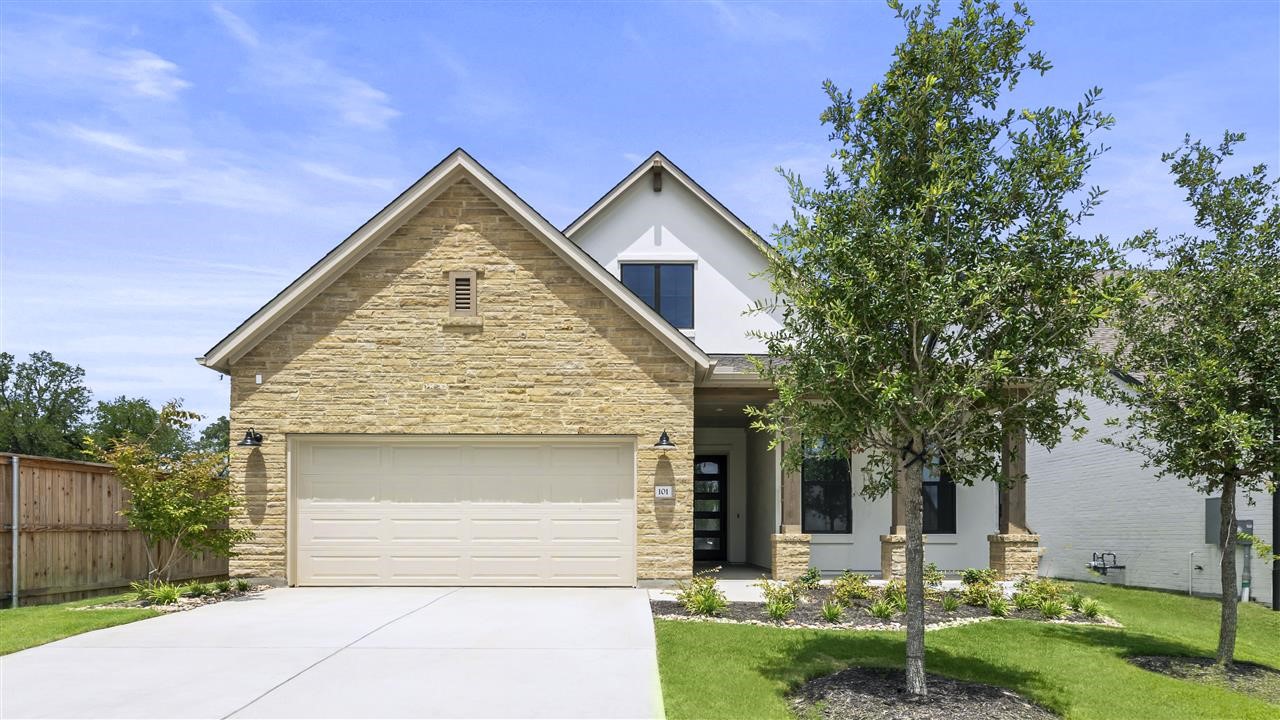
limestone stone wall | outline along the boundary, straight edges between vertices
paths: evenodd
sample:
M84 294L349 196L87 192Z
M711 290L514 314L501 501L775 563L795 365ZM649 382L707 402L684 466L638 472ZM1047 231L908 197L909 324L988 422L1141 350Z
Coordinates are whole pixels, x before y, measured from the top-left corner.
M805 573L810 566L811 551L810 547L812 535L807 534L790 533L772 535L772 563L771 568L773 580L789 580L794 579Z
M252 529L256 535L231 562L232 575L283 580L286 575L286 438L306 433L529 434L589 434L637 436L637 562L639 579L688 577L692 567L693 369L467 180L459 180L231 367L231 434L238 438L251 425L266 437L261 449L232 447L232 477L245 503L235 525ZM473 269L478 275L478 318L449 316L448 272ZM663 454L650 447L664 427L679 447ZM655 507L653 485L675 485L675 499Z
M997 572L1000 579L1011 580L1025 576L1034 577L1038 574L1040 551L1039 536L1032 534L993 534L988 536L990 547L990 558L989 567Z

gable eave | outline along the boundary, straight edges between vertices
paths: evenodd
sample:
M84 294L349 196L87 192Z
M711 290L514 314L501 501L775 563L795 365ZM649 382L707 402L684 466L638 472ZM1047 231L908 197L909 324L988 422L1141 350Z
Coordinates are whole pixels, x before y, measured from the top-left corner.
M657 337L670 349L704 374L710 366L710 359L695 344L627 290L607 271L462 149L458 148L444 159L220 341L203 356L197 359L197 363L223 373L273 331L457 180L467 178L508 212L559 256Z

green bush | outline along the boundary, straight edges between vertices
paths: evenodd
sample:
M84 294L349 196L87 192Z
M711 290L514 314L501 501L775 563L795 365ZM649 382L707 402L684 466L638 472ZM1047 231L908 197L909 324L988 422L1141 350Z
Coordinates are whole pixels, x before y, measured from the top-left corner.
M215 583L215 587L218 593L226 593L230 592L232 588L232 584L230 580L220 580Z
M799 598L797 593L803 590L798 584L793 583L773 582L764 577L758 585L761 589L764 596L765 611L769 617L775 620L782 620L789 616L795 610L799 603Z
M941 602L942 609L948 613L954 613L959 609L960 603L959 599L955 593L948 592L942 595Z
M1080 611L1082 605L1085 598L1083 595L1077 592L1072 592L1067 598L1066 600L1068 607L1075 611Z
M677 590L676 599L690 614L697 615L711 616L716 615L726 607L728 603L724 594L717 586L717 574L720 568L715 568L697 573L688 581L677 582Z
M969 568L962 571L962 583L967 586L970 585L989 585L993 584L997 581L998 577L997 573L994 569L988 568L979 569L975 568Z
M845 609L840 603L830 600L824 602L821 608L821 615L827 622L834 623L840 622Z
M888 620L892 618L897 608L895 604L882 599L874 601L869 607L868 612L875 617L884 620Z
M131 590L134 594L136 599L141 601L145 601L150 599L152 583L144 581L132 581L130 585Z
M945 578L944 574L935 563L931 562L924 567L923 574L923 578L926 589L936 589L941 587Z
M157 583L152 588L150 592L149 602L160 605L168 605L177 603L181 595L181 590L178 586L167 583Z
M1038 598L1026 592L1015 592L1013 596L1013 605L1019 610L1028 610L1033 609L1040 605L1042 601Z
M967 605L978 607L985 607L994 599L1003 599L1004 594L1001 588L993 583L987 584L965 584L960 591L962 602Z
M184 594L190 597L203 597L213 594L214 590L210 584L201 582L192 582L185 587Z
M907 606L907 599L905 581L896 577L882 587L880 597L883 600L891 604L900 612L905 611Z
M1009 602L1002 597L997 597L991 599L987 605L988 610L992 616L1004 618L1009 616L1010 612Z
M1086 618L1094 619L1100 616L1102 608L1101 603L1095 599L1091 598L1084 598L1080 604L1079 610Z
M1067 607L1062 601L1054 599L1045 599L1039 605L1040 612L1044 618L1051 619L1058 619L1064 617L1068 611Z
M835 601L846 607L851 607L855 600L868 600L875 596L875 589L870 585L868 576L845 571L832 582L832 596Z
M247 579L239 578L234 581L236 591L241 592L248 592L251 588L251 584Z
M808 592L812 592L819 587L821 580L821 572L818 568L810 566L808 570L794 581L798 585Z
M1021 577L1015 584L1016 592L1027 595L1035 599L1037 605L1044 600L1064 601L1072 592L1069 586L1061 582L1045 578Z

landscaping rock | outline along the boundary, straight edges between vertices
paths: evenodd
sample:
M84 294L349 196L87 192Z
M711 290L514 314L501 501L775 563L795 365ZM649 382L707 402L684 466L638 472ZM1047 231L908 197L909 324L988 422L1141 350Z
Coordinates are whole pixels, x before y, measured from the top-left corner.
M934 675L928 675L928 695L920 700L905 693L905 674L903 670L854 667L805 683L791 694L791 704L797 716L830 720L1049 720L1057 717L1053 713L1006 689L984 684L966 682Z

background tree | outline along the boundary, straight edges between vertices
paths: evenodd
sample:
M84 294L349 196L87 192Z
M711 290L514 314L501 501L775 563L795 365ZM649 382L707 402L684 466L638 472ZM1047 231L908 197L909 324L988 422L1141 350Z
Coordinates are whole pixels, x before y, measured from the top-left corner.
M1245 136L1228 132L1217 149L1187 139L1178 151L1163 156L1195 212L1195 224L1206 236L1182 234L1163 240L1152 230L1127 244L1145 260L1144 293L1127 301L1117 316L1118 366L1140 378L1140 383L1116 389L1116 395L1131 411L1125 419L1113 421L1130 432L1109 442L1142 454L1159 475L1181 478L1203 493L1221 497L1221 619L1216 661L1224 665L1233 662L1237 620L1236 513L1237 491L1263 491L1268 475L1280 467L1280 204L1277 200L1278 179L1268 179L1266 165L1258 165L1238 176L1224 177L1221 165Z
M12 354L0 352L0 448L7 452L67 458L78 458L82 447L83 417L90 403L90 390L84 385L84 369L58 361L48 352L40 351L31 354L26 362L16 362Z
M203 452L228 454L230 446L230 428L228 416L221 416L209 423L201 432L195 446Z
M187 450L172 457L158 452L152 437L136 438L126 437L112 439L107 447L100 446L90 437L86 444L95 457L114 466L116 474L128 495L127 507L120 512L132 527L142 532L148 543L149 577L169 580L175 564L190 553L210 552L223 557L234 556L234 546L253 537L248 529L230 529L228 523L239 502L230 487L226 469L227 453ZM200 416L170 403L159 412L159 427L187 433L192 423L199 421Z
M1005 425L1020 424L1030 438L1051 448L1083 407L1079 401L1059 402L1060 391L1094 388L1106 363L1087 343L1122 282L1106 272L1121 260L1104 239L1083 239L1075 231L1099 200L1101 190L1085 190L1084 176L1101 148L1091 144L1091 134L1112 124L1112 118L1094 109L1101 91L1089 90L1078 105L1018 111L999 107L1025 71L1045 73L1051 64L1022 43L1033 22L1020 4L1007 16L997 4L964 0L953 18L943 19L938 2L908 10L890 2L907 31L883 80L859 98L826 82L830 104L821 117L837 147L822 187L809 187L788 173L794 217L775 233L778 251L767 268L774 292L785 301L760 307L782 314L782 329L762 336L776 362L759 369L778 389L778 399L756 413L755 427L779 434L799 432L806 446L837 457L867 451L865 494L878 497L896 485L906 500L907 690L925 694L922 499L922 455L943 462L958 483L1001 479L999 454ZM788 443L784 463L798 468L804 448Z
M114 399L98 402L87 432L97 447L106 448L114 440L146 441L157 454L169 457L176 457L192 446L190 429L161 422L161 413L145 398L130 398L122 395ZM170 403L176 408L181 406L181 400L175 400Z

